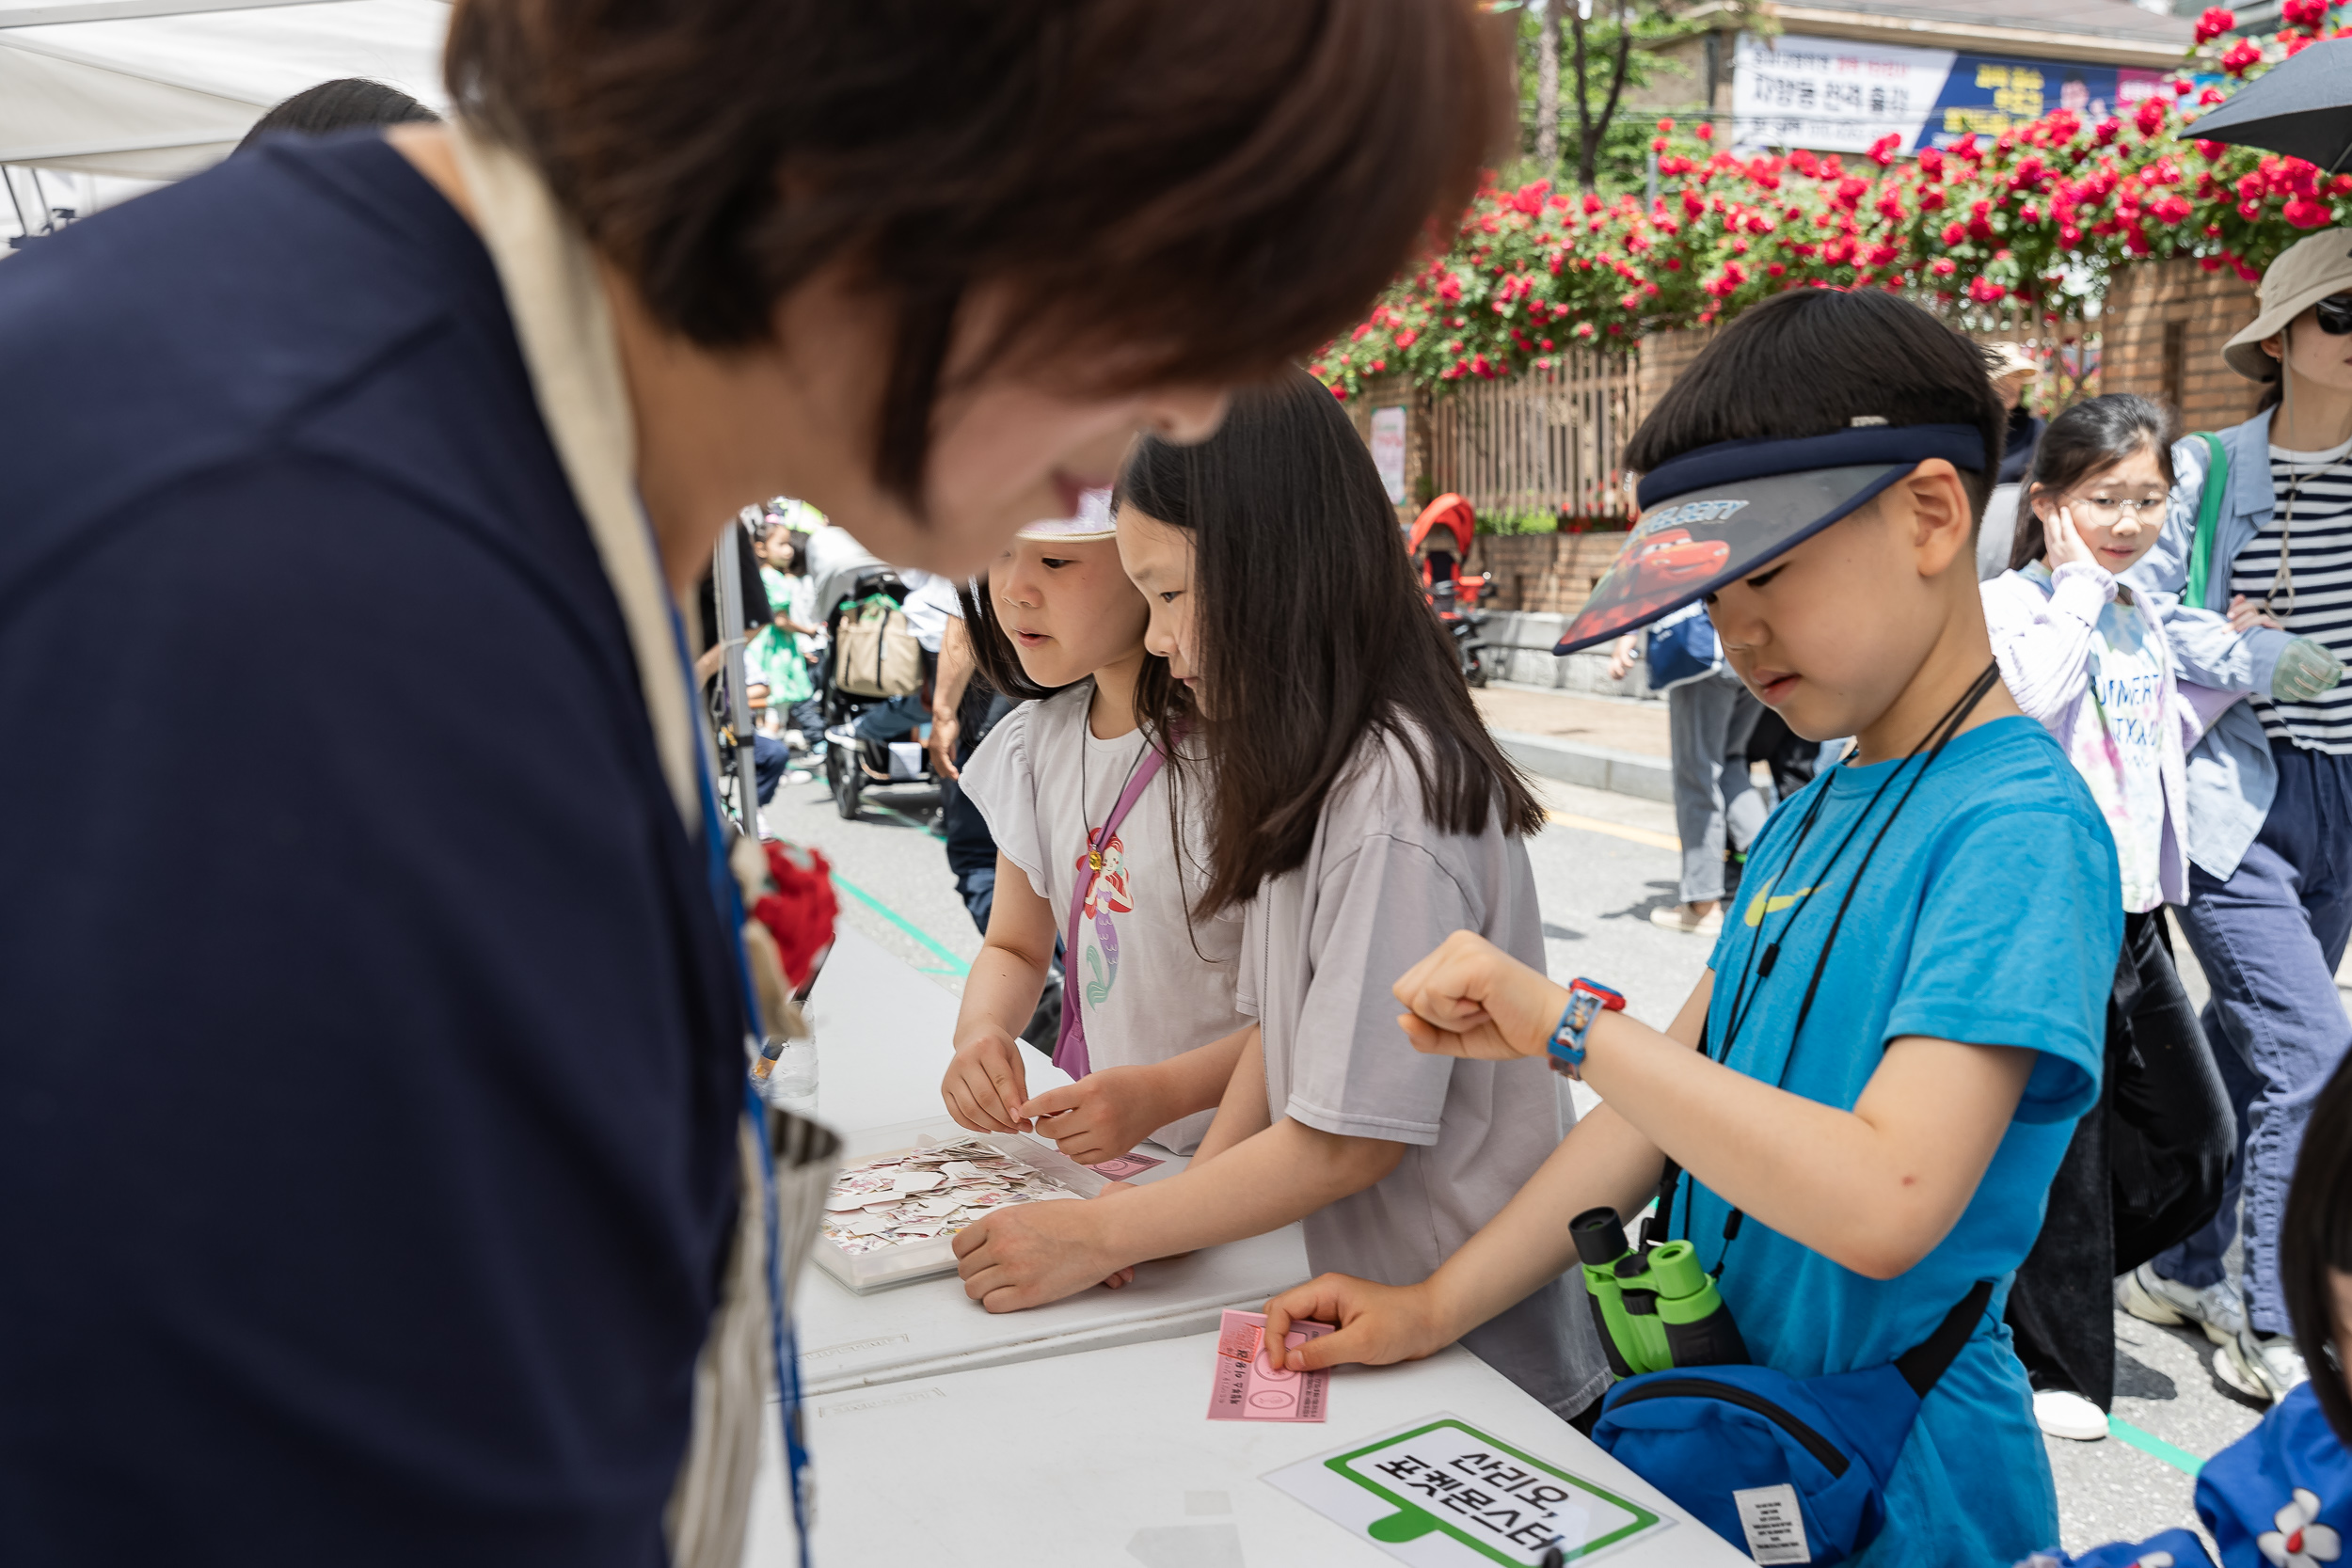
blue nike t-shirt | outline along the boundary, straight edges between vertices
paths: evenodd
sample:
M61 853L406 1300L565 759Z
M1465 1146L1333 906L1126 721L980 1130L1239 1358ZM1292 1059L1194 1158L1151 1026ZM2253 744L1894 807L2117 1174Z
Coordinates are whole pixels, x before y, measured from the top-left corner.
M2041 1053L2013 1118L1973 1197L1947 1236L1906 1275L1882 1282L1850 1271L1750 1218L1725 1242L1726 1202L1690 1182L1676 1234L1689 1234L1707 1266L1724 1265L1719 1285L1753 1356L1800 1378L1884 1365L1926 1338L1977 1279L2000 1281L1974 1337L1928 1398L1891 1479L1887 1529L1858 1560L1868 1568L1974 1568L2014 1561L2058 1539L2055 1494L2025 1374L2000 1320L2009 1279L2038 1236L2049 1185L2079 1117L2096 1101L2108 995L2122 932L2114 841L2075 770L2044 729L2024 718L2003 718L1957 736L1925 775L1871 858L1833 945L1801 1037L1789 1038L1824 941L1864 853L1920 769L1918 761L1832 769L1780 808L1752 848L1735 908L1716 948L1708 1049L1721 1058L1731 1001L1744 975L1753 1001L1727 1057L1732 1069L1821 1103L1851 1110L1895 1038L1916 1035ZM1770 977L1758 983L1752 961L1772 941L1782 945ZM1827 795L1800 847L1799 829L1819 790Z
M469 226L397 152L368 136L274 143L34 244L0 269L0 1559L12 1564L159 1562L181 1568L658 1567L663 1509L688 1443L692 1385L736 1211L742 1022L706 865L664 784L621 614L538 413L493 264Z

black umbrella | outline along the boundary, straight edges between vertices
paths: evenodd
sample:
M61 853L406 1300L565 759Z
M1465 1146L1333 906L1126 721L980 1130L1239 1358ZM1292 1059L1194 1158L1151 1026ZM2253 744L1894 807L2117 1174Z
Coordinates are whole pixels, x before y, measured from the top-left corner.
M2317 41L2274 68L2190 126L2188 134L2198 138L2275 151L2301 158L2330 173L2342 171L2352 154L2352 37Z

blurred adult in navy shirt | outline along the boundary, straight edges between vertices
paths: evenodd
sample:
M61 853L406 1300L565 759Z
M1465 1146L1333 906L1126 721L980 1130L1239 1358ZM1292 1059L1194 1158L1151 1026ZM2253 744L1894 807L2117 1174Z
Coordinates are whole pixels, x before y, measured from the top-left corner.
M274 141L0 262L0 1561L11 1563L652 1565L668 1557L663 1527L736 1217L745 1022L674 727L634 588L606 571L610 509L573 484L579 458L506 266L503 184L471 184L448 126ZM961 575L981 566L1022 522L1072 512L1140 428L1193 438L1214 427L1228 386L1262 375L1346 325L1470 187L1491 120L1490 59L1466 0L1268 9L1243 0L893 0L870 4L459 0L447 60L456 118L524 177L609 319L573 347L618 379L610 458L642 505L669 595L683 594L740 505L781 493L807 499L888 560Z

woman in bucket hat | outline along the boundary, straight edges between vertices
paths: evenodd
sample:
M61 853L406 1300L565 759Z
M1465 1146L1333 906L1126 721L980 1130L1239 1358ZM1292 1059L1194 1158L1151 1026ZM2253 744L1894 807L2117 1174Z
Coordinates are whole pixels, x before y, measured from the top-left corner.
M2202 1021L2238 1118L2241 1154L2213 1222L2117 1282L2120 1305L2156 1323L2196 1323L2220 1346L2215 1370L2242 1393L2274 1402L2306 1376L2280 1295L2276 1253L2286 1191L2312 1099L2352 1045L2352 1030L2333 982L2352 925L2352 687L2338 686L2352 645L2352 229L2306 236L2271 264L2260 286L2260 314L2224 347L2230 367L2267 388L2254 417L2217 436L2190 436L2173 450L2176 475L2159 544L2125 578L2141 590L2174 596L2165 628L2185 679L2249 695L2222 714L2188 760L2191 892L2182 924L2213 989ZM2231 1291L2223 1260L2243 1191L2246 1221L2243 1289Z

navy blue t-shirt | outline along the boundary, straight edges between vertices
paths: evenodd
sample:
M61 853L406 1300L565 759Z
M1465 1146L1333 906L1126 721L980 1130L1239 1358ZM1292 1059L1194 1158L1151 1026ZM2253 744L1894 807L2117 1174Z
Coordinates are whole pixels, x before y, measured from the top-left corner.
M705 865L663 784L623 621L537 412L491 261L469 226L396 152L365 136L270 145L0 261L0 1559L11 1563L643 1565L663 1560L660 1516L686 1446L691 1385L735 1211L741 1019Z

